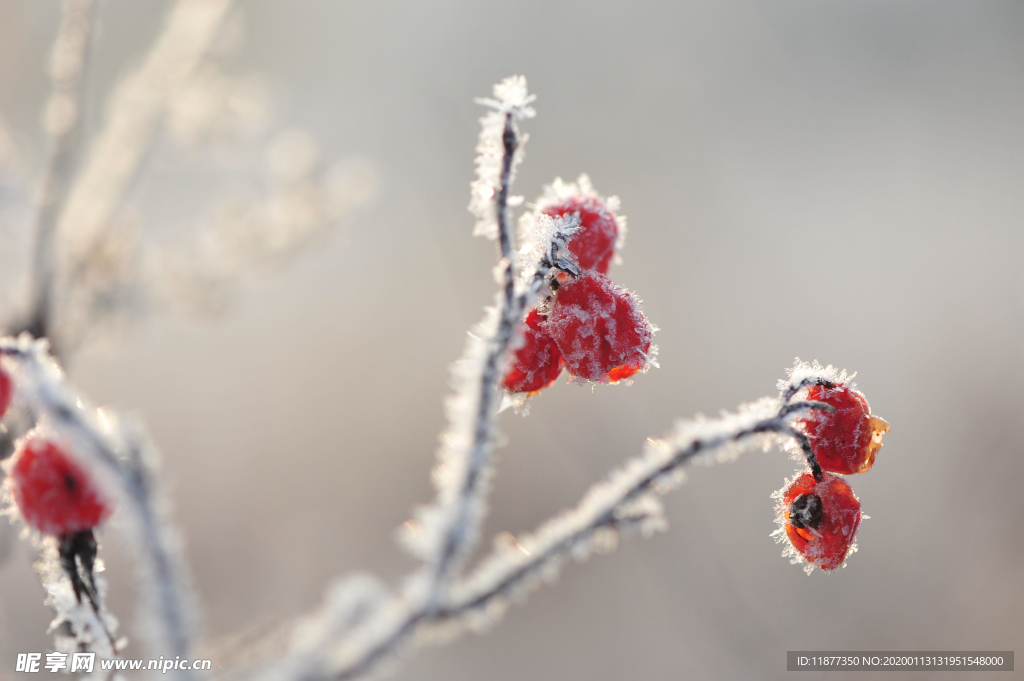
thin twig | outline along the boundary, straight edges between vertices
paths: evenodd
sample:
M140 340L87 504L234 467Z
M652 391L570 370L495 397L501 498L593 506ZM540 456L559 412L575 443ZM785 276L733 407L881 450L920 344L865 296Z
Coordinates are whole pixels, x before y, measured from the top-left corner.
M630 504L647 494L663 495L680 481L678 474L698 459L711 456L726 447L737 445L756 437L769 434L791 437L796 433L788 421L792 416L827 407L821 403L807 401L785 404L780 401L776 414L752 422L747 426L709 438L685 438L683 442L673 441L668 446L664 441L652 443L652 451L625 464L619 472L611 476L605 487L614 491L595 508L592 500L599 490L595 488L572 510L550 521L534 532L516 540L514 546L497 549L480 562L480 566L460 583L461 591L436 614L439 621L463 617L474 610L485 610L494 601L521 587L530 588L529 577L545 566L573 554L574 550L604 528L619 530L640 526L647 522L660 520L660 506L643 505L631 510ZM714 422L703 422L702 429L714 428ZM583 555L592 552L592 547L581 546ZM568 522L579 518L586 518L585 522ZM653 529L661 529L658 522Z
M718 418L681 422L666 439L650 441L644 453L623 465L604 482L594 486L574 508L548 521L532 533L495 548L470 574L453 582L431 610L416 601L414 588L395 595L332 646L326 639L319 643L319 664L311 664L308 658L298 667L294 658L271 668L264 678L308 681L360 678L373 671L382 660L396 654L413 641L424 643L447 640L467 627L487 626L503 613L509 601L522 596L557 571L570 557L581 558L595 551L611 550L622 531L637 529L646 534L665 528L659 497L681 483L683 471L697 461L714 461L760 439L763 444L788 441L802 434L793 428L792 421L812 410L829 410L829 404L813 401L793 401L804 378L800 376L787 384L778 398L766 398ZM822 377L833 370L819 368L812 370Z
M507 202L510 191L513 159L519 144L519 136L512 113L506 113L502 138L503 146L500 187L494 202L503 270L502 304L499 310L499 326L487 352L483 371L478 384L478 396L469 461L459 495L459 505L449 529L443 536L433 580L430 609L434 607L437 596L453 570L457 569L458 558L470 550L472 529L466 527L470 511L469 506L474 503L493 447L494 420L496 410L498 369L511 342L514 332L522 317L522 309L515 295L514 249Z
M56 272L54 237L58 218L78 165L80 155L93 31L98 5L94 0L64 0L61 24L52 50L50 68L52 89L45 115L45 126L50 136L50 157L39 189L34 231L35 239L31 278L31 302L23 320L11 331L14 336L26 331L36 338L51 337L53 296ZM57 346L52 344L53 351L57 353Z
M59 307L62 298L74 292L77 277L107 231L113 218L138 177L144 161L156 142L169 101L187 82L206 57L234 0L178 0L168 17L163 29L139 68L120 83L110 99L105 123L93 142L56 218L55 237L60 249L55 255L54 291L49 305ZM60 318L68 310L51 310L50 315ZM68 329L68 338L77 338L80 334Z

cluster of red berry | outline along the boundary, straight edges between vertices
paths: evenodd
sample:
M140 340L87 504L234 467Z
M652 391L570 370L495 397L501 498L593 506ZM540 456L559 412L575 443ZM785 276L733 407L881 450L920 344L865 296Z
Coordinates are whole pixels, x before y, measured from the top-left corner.
M517 349L501 385L511 393L535 393L552 384L564 368L575 378L610 384L628 378L648 367L651 362L654 328L645 317L637 297L608 278L607 273L621 244L624 223L614 212L617 202L602 197L593 191L584 175L577 184L555 183L535 207L536 214L557 218L576 215L579 219L579 228L566 242L566 247L580 269L578 275L560 270L551 280L552 295L526 314L523 345Z
M833 410L817 410L797 421L798 428L806 435L821 471L818 477L808 468L776 493L778 520L793 551L810 566L831 570L841 567L853 546L861 518L860 503L845 480L832 474L846 475L866 472L873 466L877 451L882 447L882 437L889 429L889 424L879 417L872 415L866 398L848 382L832 382L824 381L807 389L806 400L828 404Z
M95 606L97 601L93 570L97 547L93 530L111 515L113 507L87 470L78 463L56 436L47 433L40 427L28 433L18 441L13 456L5 463L11 494L24 523L43 534L57 538L61 564L68 575L79 603L84 593ZM0 367L0 419L4 416L12 401L15 386L11 376Z

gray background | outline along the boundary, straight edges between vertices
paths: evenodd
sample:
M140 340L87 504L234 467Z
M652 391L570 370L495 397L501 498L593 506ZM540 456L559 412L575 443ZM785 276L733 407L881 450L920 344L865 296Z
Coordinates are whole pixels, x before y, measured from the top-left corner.
M796 467L781 452L746 454L735 463L697 470L667 501L671 530L650 540L629 539L616 553L566 568L559 584L536 593L491 632L420 652L396 671L395 679L716 679L785 677L786 650L1020 650L1024 629L1021 385L1024 379L1021 221L1024 216L1024 5L1018 2L579 2L244 2L249 37L230 69L264 74L276 95L275 122L309 128L328 156L367 154L380 174L377 201L281 271L248 283L225 315L210 321L157 315L73 357L70 375L95 401L143 413L161 448L213 645L232 632L281 620L316 604L331 576L360 568L394 579L412 566L390 538L414 504L426 501L448 367L493 291L494 246L470 235L472 217L465 211L480 109L471 103L505 75L523 73L539 100L516 190L532 200L551 179L589 173L599 191L620 195L631 232L615 280L639 293L658 333L661 367L626 387L556 385L535 401L530 417L502 416L511 444L502 450L487 532L527 530L577 500L587 487L680 417L727 408L769 393L796 355L855 370L873 409L893 424L874 470L851 481L869 516L846 570L809 576L778 556L770 495ZM48 87L41 69L58 19L57 3L0 2L0 112L42 156L38 115ZM12 678L16 652L50 650L45 611L24 544L0 568L0 677ZM159 26L164 3L105 2L93 89L96 103L146 46ZM158 166L136 197L157 232L203 198L209 175L162 171ZM104 535L114 611L132 619L131 563L115 532Z

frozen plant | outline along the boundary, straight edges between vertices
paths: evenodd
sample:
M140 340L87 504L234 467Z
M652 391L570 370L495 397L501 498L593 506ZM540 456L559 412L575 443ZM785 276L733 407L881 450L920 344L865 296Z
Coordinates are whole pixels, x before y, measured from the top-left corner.
M823 569L838 568L852 550L861 509L849 486L834 474L869 469L888 425L873 415L845 372L798 360L774 397L766 397L716 417L680 421L587 491L574 507L518 537L502 532L484 557L472 565L495 475L494 452L501 407L543 389L565 368L575 382L623 383L654 365L653 326L642 313L638 299L606 276L621 249L625 226L616 200L600 198L584 175L575 185L556 181L521 219L518 248L512 211L524 202L511 191L526 139L518 125L536 114L523 76L501 81L486 100L469 208L476 218L474 233L496 241L498 292L452 370L453 393L445 403L448 422L432 476L436 496L401 527L400 542L417 560L416 567L393 585L366 573L336 579L318 609L292 623L281 649L257 646L251 663L221 672L223 678L292 681L363 678L418 648L494 624L510 605L556 577L567 561L613 550L624 533L652 534L667 528L660 497L682 483L688 466L734 458L746 449L784 446L808 465L779 495L778 515L793 555ZM138 423L93 405L69 383L60 360L103 315L147 288L122 271L117 286L100 276L112 269L116 210L167 117L185 117L170 129L191 141L201 136L197 121L216 131L210 113L175 95L218 86L208 60L231 3L180 0L142 67L119 87L111 101L111 115L83 166L77 166L78 111L94 6L91 0L68 0L55 54L78 65L55 68L51 132L53 152L38 211L29 311L0 342L0 403L5 433L21 437L5 488L7 513L25 521L40 553L38 568L59 628L57 648L118 656L117 618L105 609L101 564L88 537L110 512L121 514L129 545L136 549L142 625L136 629L152 656L194 658L199 628L197 608L161 478L156 449ZM287 132L270 146L280 192L265 205L226 211L206 227L192 282L216 288L289 251L367 196L357 177L340 195L331 195L307 137ZM55 473L32 478L19 469L42 435L60 451L43 458ZM50 518L30 501L52 492L65 500L67 513ZM189 670L173 669L171 678L193 678ZM81 222L66 217L71 209L83 211ZM126 145L129 154L104 155Z

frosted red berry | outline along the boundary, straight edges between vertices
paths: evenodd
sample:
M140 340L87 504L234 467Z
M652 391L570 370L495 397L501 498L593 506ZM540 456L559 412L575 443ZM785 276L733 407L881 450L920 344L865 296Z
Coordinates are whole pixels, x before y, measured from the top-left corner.
M882 437L890 428L889 424L881 418L871 415L868 402L862 393L846 384L838 383L829 383L810 387L806 399L825 403L835 408L834 412L816 410L798 422L809 439L817 461L823 470L841 474L863 473L870 469L882 444Z
M14 382L11 376L0 366L0 419L4 416L9 408L13 398L14 388Z
M543 327L544 319L536 308L529 312L525 319L524 338L523 346L516 350L510 368L501 383L511 393L529 393L538 391L552 384L561 372L564 364L563 359L555 342Z
M588 271L558 289L552 311L543 326L556 343L570 374L592 381L613 382L627 378L648 366L654 329L642 312L638 300L628 291L596 271Z
M61 536L94 528L110 515L113 507L101 494L94 481L87 471L67 454L60 444L37 433L31 433L19 442L10 464L9 473L15 502L26 524L46 535Z
M861 518L861 505L850 487L842 478L826 473L821 481L816 481L808 470L799 475L777 494L779 499L777 520L782 524L785 536L794 552L808 564L826 570L832 570L842 566L853 545Z
M553 204L542 207L541 212L552 217L559 217L578 213L580 220L580 229L567 242L568 249L576 259L579 266L585 270L594 270L606 275L613 261L619 236L619 227L616 217L603 199L595 195L575 195Z

